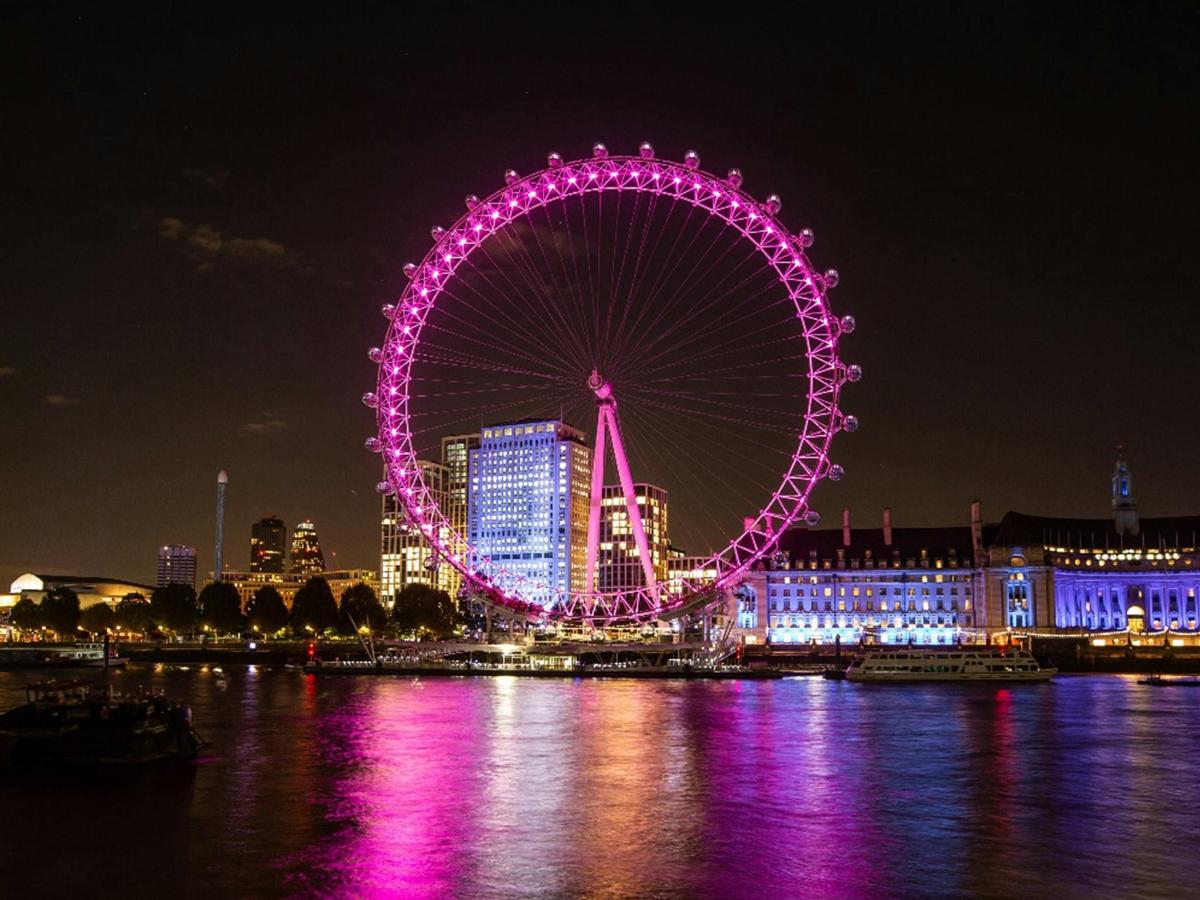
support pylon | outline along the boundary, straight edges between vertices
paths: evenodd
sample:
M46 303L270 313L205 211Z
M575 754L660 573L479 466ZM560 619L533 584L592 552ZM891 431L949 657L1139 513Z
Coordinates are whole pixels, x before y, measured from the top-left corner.
M588 380L588 386L596 395L598 408L595 449L593 459L587 542L587 567L585 571L585 583L589 593L595 592L597 585L597 563L602 495L607 438L610 431L613 454L628 516L638 550L648 590L654 593L656 586L653 565L621 435L616 414L616 400L610 384L602 379L597 370L593 370Z

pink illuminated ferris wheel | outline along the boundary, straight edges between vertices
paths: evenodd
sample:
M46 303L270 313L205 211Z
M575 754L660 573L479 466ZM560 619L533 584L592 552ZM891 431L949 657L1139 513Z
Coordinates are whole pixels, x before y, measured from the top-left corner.
M805 253L814 240L811 230L789 231L779 219L779 197L759 202L741 189L742 174L734 168L723 178L702 171L693 151L680 164L657 158L649 143L635 156L613 156L599 143L590 158L569 162L551 153L546 168L525 177L507 171L506 186L485 198L466 197L466 212L449 228L433 228L433 245L420 263L403 266L408 283L396 303L382 310L390 322L385 345L370 352L379 367L378 389L362 399L377 410L379 432L366 445L384 456L387 475L379 490L397 495L410 527L429 541L435 561L460 573L465 594L532 619L602 624L667 619L716 602L774 549L781 533L794 523L819 521L808 500L817 482L844 474L828 457L833 434L858 427L838 406L841 387L862 373L838 359L839 339L855 327L851 316L835 317L826 299L838 272L814 270ZM443 436L480 434L457 498L436 471Z

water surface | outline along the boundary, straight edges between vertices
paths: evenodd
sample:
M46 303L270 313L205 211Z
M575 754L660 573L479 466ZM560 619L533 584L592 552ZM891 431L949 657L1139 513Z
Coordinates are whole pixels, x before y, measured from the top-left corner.
M702 682L480 678L311 678L291 669L132 668L112 676L121 686L157 686L194 704L196 725L215 745L199 763L128 773L9 775L0 780L0 882L10 896L123 896L738 897L1078 896L1165 897L1199 895L1190 869L1200 832L1200 691L1149 688L1121 676L1061 676L1050 684L1007 687L955 685L867 686L800 678L774 682ZM28 673L0 672L0 706L19 702Z

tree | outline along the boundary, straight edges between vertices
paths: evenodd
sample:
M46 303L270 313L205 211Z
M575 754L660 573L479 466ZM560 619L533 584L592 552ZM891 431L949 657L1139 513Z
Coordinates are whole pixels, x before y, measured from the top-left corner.
M195 591L190 585L176 583L154 589L150 602L150 611L152 619L161 627L177 632L192 631L195 627L199 613Z
M348 587L342 594L339 611L339 629L346 634L354 633L355 627L360 628L366 626L375 631L381 630L386 626L388 617L386 611L369 585L361 582Z
M81 612L80 627L93 636L102 635L110 628L114 626L116 617L114 609L104 602L94 604Z
M119 602L114 610L114 624L119 629L136 633L144 633L150 630L154 624L154 619L151 604L142 599L131 599L127 598Z
M457 608L449 594L421 584L412 584L405 587L397 597L393 611L393 622L402 633L443 637L452 636L461 619Z
M282 597L276 588L269 584L259 588L247 606L247 616L251 626L264 633L270 634L278 631L288 625L289 613Z
M30 631L39 629L43 623L40 606L30 598L24 597L13 606L9 618L11 625L21 630Z
M206 585L201 592L199 599L202 621L215 633L239 633L244 629L246 620L242 612L240 595L234 585L224 581L218 581Z
M290 619L292 630L298 635L304 636L309 629L319 634L330 628L336 627L338 620L338 607L328 583L322 578L314 576L297 592L293 602Z
M70 588L58 587L46 594L41 603L40 610L43 624L61 638L70 635L74 635L79 623L81 613L78 596Z

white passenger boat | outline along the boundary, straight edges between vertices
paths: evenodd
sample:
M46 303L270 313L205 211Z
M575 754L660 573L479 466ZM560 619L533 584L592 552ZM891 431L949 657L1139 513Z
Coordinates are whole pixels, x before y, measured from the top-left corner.
M1004 682L1047 681L1057 673L1057 668L1042 668L1029 651L1010 648L985 647L965 648L953 649L884 651L855 658L845 672L846 681L859 682L987 681Z
M120 656L115 644L106 650L105 644L101 642L78 642L72 645L55 646L44 648L46 662L65 667L105 667L107 654L107 667L123 667L129 660L125 657Z

